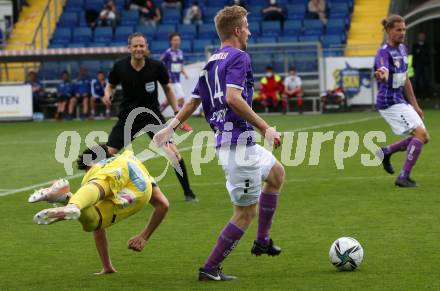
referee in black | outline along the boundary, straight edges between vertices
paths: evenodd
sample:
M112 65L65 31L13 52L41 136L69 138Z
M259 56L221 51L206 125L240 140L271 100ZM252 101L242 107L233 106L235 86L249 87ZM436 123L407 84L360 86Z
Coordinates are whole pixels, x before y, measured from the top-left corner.
M111 105L111 101L114 90L118 84L122 84L123 98L120 107L119 119L110 134L107 144L110 154L115 154L132 141L135 135L147 125L156 125L165 124L165 120L159 109L158 94L158 82L163 87L166 97L174 112L178 111L176 99L171 86L167 69L162 62L146 57L147 53L147 41L145 37L142 33L135 32L129 36L128 43L128 48L131 55L115 62L108 78L108 84L105 89L105 93L102 100L104 104ZM189 181L184 161L174 144L169 144L168 150L171 151L167 154L174 156L178 162L182 171L182 176L176 171L177 177L184 191L185 201L190 202L197 202L198 200L190 187ZM124 142L124 128L131 111L140 108L145 108L153 112L157 116L144 112L139 114L135 117L130 134L130 140ZM147 132L151 139L154 135L153 130Z

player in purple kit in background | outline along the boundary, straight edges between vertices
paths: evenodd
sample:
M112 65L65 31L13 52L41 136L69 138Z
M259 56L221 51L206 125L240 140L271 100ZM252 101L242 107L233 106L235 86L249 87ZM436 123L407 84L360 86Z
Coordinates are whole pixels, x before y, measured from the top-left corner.
M170 78L173 90L176 97L179 108L182 108L185 102L185 95L182 86L180 82L180 74L182 73L187 80L188 76L184 68L184 58L182 50L180 49L181 39L178 33L172 32L169 37L170 47L162 55L160 59L164 63L167 68ZM186 121L180 128L185 131L192 131L192 129ZM162 113L169 105L166 99L159 107Z
M427 143L429 139L429 135L423 122L423 112L418 104L410 82L407 76L408 63L407 50L403 43L405 38L406 28L404 18L398 15L390 15L381 22L388 37L387 42L379 49L375 59L375 76L378 81L378 90L376 106L382 116L390 126L395 134L400 135L409 135L409 137L381 149L380 155L383 156L383 162L384 170L393 175L394 170L389 159L393 153L400 151L407 151L406 159L402 169L395 182L396 185L402 187L416 187L416 182L410 178L410 174L413 167L416 163L422 149L423 145Z
M257 213L257 203L259 212L257 236L250 253L257 255L265 254L275 256L280 254L281 249L274 245L269 235L273 216L277 207L278 195L284 180L284 168L269 151L256 144L254 126L258 129L266 139L277 147L281 144L280 135L252 110L253 80L250 57L245 51L250 33L247 20L247 11L239 5L225 8L218 12L215 18L215 26L221 41L221 48L212 55L201 73L191 99L168 125L154 136L154 141L160 146L164 145L172 136L175 128L189 117L202 103L206 119L216 134L216 152L226 176L226 186L234 206L233 216L223 229L214 248L203 267L199 269L199 280L228 281L237 277L227 275L222 272L220 264L233 250Z

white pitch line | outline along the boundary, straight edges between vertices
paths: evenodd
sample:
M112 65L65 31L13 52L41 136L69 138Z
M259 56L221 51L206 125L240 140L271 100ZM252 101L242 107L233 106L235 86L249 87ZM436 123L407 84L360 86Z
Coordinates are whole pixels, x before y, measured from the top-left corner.
M318 125L311 126L300 128L290 130L290 132L294 132L305 131L315 129L325 128L342 125L353 124L378 119L381 117L379 115L374 117L370 117L345 121L329 123ZM20 188L16 189L11 189L4 192L0 192L0 197L14 194L26 191L45 186L51 184L53 180ZM198 148L208 146L213 146L213 144L206 144L208 145L194 146L184 147L179 149L179 152L183 152L188 151L194 148ZM71 180L75 179L84 175L81 173L73 175L64 177L64 179ZM149 159L154 159L162 156L160 155L156 154ZM213 184L212 182L207 184Z

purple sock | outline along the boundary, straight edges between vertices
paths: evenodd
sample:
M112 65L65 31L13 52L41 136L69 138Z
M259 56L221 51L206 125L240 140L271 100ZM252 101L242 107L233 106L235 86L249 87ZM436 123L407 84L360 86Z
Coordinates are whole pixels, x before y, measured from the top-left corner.
M403 151L407 149L407 147L413 138L414 137L408 137L408 138L401 140L384 148L383 149L385 155L393 154L394 153L398 151Z
M407 156L401 172L399 177L405 178L409 177L411 171L413 167L416 163L422 149L423 143L422 141L416 138L412 138L411 142L408 144L407 151Z
M212 251L205 264L203 268L210 270L216 269L219 265L230 253L236 246L244 233L244 231L234 224L229 222L222 231L217 241L216 245Z
M278 193L273 193L261 192L259 203L259 216L258 221L257 242L263 245L269 245L269 233L272 223L272 218L275 212L277 205L278 197L279 197Z

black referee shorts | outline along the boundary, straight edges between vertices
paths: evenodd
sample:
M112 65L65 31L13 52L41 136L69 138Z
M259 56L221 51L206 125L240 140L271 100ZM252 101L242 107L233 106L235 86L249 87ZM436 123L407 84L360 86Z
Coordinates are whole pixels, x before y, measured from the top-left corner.
M165 119L161 113L157 111L153 111L157 116L157 118L151 114L145 113L140 114L136 117L134 121L130 133L130 139L124 142L124 131L125 125L127 121L127 117L120 117L115 125L112 130L108 139L107 145L114 148L120 150L124 147L128 145L134 138L134 136L142 130L147 126L146 132L150 137L152 139L155 133L162 128L164 128L166 125Z

